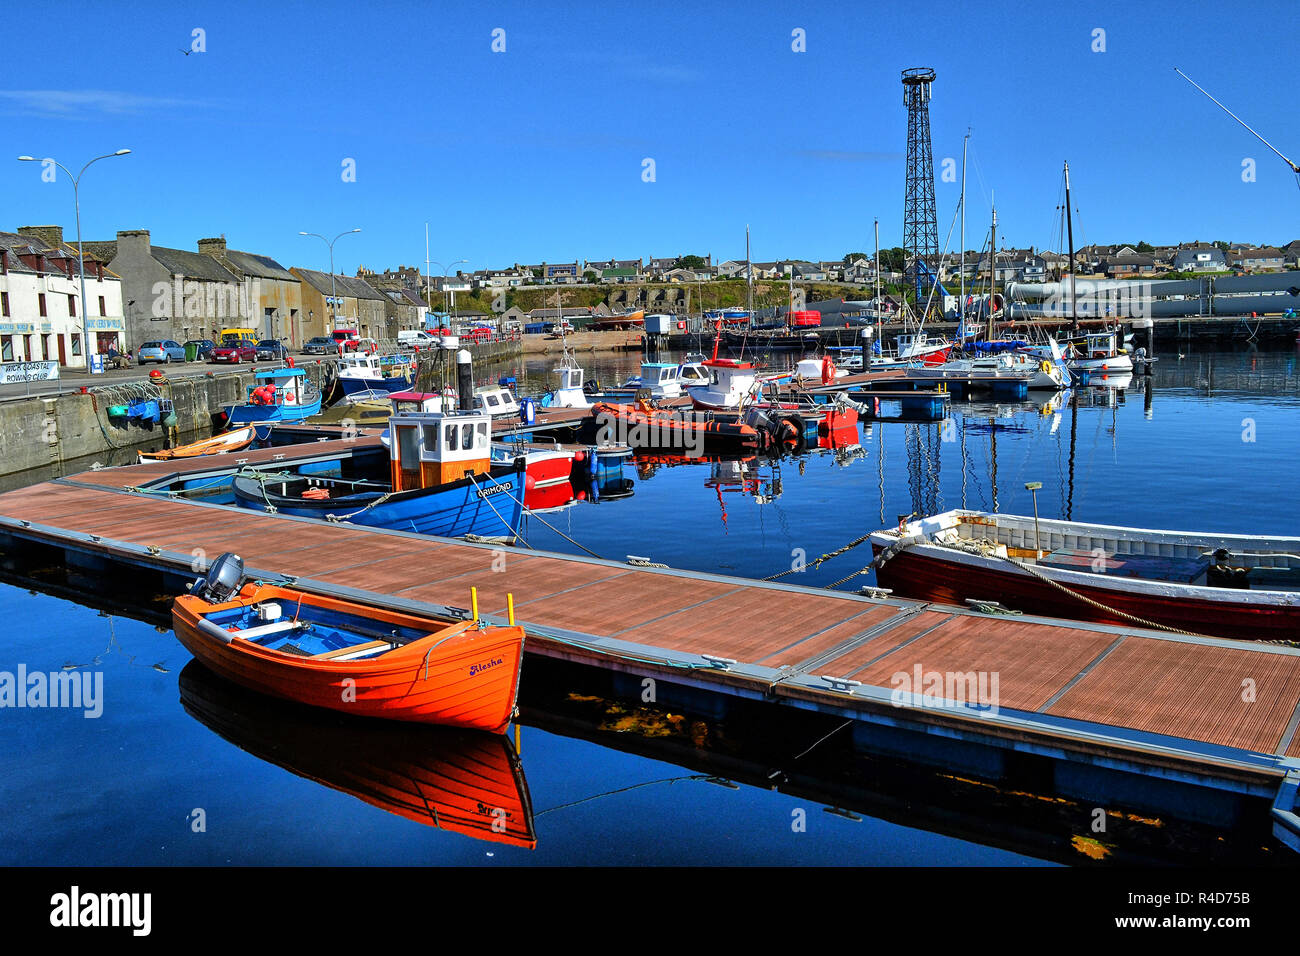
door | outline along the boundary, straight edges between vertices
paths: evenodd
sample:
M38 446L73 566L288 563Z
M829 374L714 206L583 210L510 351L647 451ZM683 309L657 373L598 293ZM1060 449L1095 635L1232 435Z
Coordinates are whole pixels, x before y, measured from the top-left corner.
M59 364L63 366L67 364L65 346L64 336L60 335L57 335L58 357Z

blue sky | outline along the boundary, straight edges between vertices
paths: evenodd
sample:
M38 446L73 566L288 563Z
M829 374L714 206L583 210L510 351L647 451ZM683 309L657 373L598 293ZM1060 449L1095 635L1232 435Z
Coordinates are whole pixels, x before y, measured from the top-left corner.
M1173 72L1177 65L1295 159L1300 153L1294 63L1300 44L1300 7L1291 3L934 3L921 6L831 3L550 3L408 4L378 3L18 4L6 11L0 125L11 156L0 160L0 229L58 221L73 236L72 187L40 181L40 167L11 158L26 153L72 165L125 146L133 155L99 162L82 181L85 237L110 239L118 229L149 228L157 244L194 250L198 238L224 233L233 247L272 255L288 266L327 267L325 245L297 234L363 229L335 246L339 271L424 263L424 222L431 221L431 258L470 269L524 262L703 254L742 259L746 222L752 227L754 259L831 258L872 247L872 220L879 217L882 247L901 242L906 128L899 71L918 64L937 70L930 115L937 174L945 157L960 161L963 134L970 128L967 247L979 248L995 192L1002 235L1012 245L1057 248L1062 161L1071 164L1076 242L1222 240L1282 243L1300 237L1300 188L1285 164ZM957 206L958 183L936 182L941 247ZM206 51L187 54L195 27L205 31ZM495 28L505 29L505 53L490 50ZM806 31L806 52L791 51L794 29ZM1241 180L1245 158L1256 159L1256 181ZM645 158L655 162L655 182L641 179ZM1105 30L1105 52L1092 52L1096 29ZM356 182L342 181L347 159L355 160Z

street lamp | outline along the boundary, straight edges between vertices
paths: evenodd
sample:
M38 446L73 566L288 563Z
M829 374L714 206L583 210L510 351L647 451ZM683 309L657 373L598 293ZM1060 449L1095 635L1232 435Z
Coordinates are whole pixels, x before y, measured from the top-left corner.
M91 165L100 160L129 154L131 149L121 149L112 153L96 157L86 163L75 177L68 168L52 159L39 160L35 157L24 155L16 158L20 161L48 161L64 171L73 180L78 248L78 267L80 283L84 352L88 366L91 353L91 341L86 331L87 309L84 272L84 259L79 210L79 186L80 178ZM94 355L98 352L96 344Z
M331 295L330 308L331 324L330 333L334 332L336 328L334 263L333 256L333 246L336 241L346 235L360 232L361 228L355 228L341 233L332 240L327 239L323 235L301 231L299 235L321 238L328 246L330 258Z
M463 264L468 262L468 260L462 259L451 262L448 266L443 266L443 263L432 260L427 260L432 264L438 265L444 267L444 285L443 289L444 295L444 308L447 309L447 295L446 286L449 275L450 268L458 264ZM454 307L454 293L451 293L452 304ZM448 319L450 322L450 313L448 310Z

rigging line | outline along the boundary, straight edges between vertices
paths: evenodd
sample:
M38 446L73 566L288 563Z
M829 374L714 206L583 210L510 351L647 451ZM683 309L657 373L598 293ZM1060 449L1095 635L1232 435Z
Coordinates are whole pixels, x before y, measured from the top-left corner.
M647 787L666 783L670 785L682 781L706 781L714 778L710 775L684 775L676 777L664 778L656 780L646 781L594 794L565 804L561 804L536 813L534 817L539 817L548 813L570 808L605 797L619 794Z
M1214 97L1192 80L1175 66L1176 72L1195 87L1237 122L1251 133L1279 157L1284 160L1295 174L1300 178L1300 166L1283 154L1267 140Z

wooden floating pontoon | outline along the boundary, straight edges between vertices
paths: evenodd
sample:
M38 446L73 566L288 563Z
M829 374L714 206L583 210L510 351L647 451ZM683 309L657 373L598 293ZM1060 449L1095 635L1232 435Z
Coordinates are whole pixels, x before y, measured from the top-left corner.
M495 573L500 549L400 532L351 527L130 492L146 481L234 467L234 459L327 455L335 441L304 446L98 470L0 495L0 544L13 549L28 541L53 545L78 564L146 567L190 578L195 547L212 556L231 550L242 554L250 575L270 582L291 578L298 589L415 614L455 614L476 585L483 619L504 624L509 591L530 652L660 681L687 694L740 696L835 714L856 720L870 747L996 780L1032 753L1050 767L1055 791L1160 811L1191 805L1199 817L1239 824L1262 801L1270 804L1275 837L1300 850L1297 792L1300 780L1300 649L1033 617L992 617L969 608L865 596L745 579L540 552L510 552L505 573ZM976 692L977 679L997 679L992 700Z

